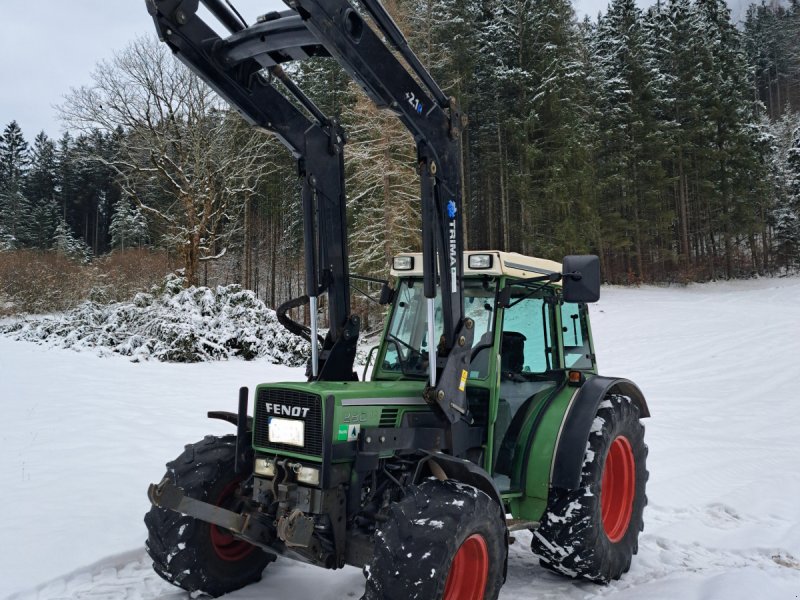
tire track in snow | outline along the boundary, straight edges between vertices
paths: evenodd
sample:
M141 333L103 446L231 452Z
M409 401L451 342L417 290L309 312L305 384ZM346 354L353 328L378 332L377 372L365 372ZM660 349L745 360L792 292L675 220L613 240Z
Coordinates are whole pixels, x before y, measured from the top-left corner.
M509 549L508 579L500 594L500 600L510 600L534 597L538 600L612 598L619 593L634 591L639 587L678 576L721 573L754 567L768 574L796 580L800 587L800 560L784 550L776 548L752 548L737 550L723 550L696 543L682 543L663 536L642 534L639 555L634 560L632 570L621 579L606 586L563 578L540 567L530 548L530 533L515 533L515 542ZM160 579L151 568L151 561L142 549L110 557L29 590L8 596L8 600L186 600L187 594ZM264 599L276 593L285 600L306 599L308 591L301 588L305 569L321 570L280 559L266 571L262 582L228 596L231 600ZM364 588L360 574L334 572L329 575L334 582L331 598L359 598ZM742 519L733 510L723 505L710 505L707 514L715 514L719 527L728 528ZM687 509L668 511L677 515L698 512ZM316 596L320 598L318 586Z
M665 581L684 579L691 576L699 577L705 580L712 580L714 575L724 575L753 569L762 572L769 578L791 580L795 588L800 589L800 562L786 550L778 548L751 548L732 550L725 550L698 543L686 543L655 535L643 535L640 539L640 550L630 572L619 581L610 585L607 593L598 594L598 596L613 596L617 592L633 592L634 596L645 592L645 587Z
M153 571L150 560L143 549L107 557L97 562L29 590L13 594L6 600L149 600L157 598L163 600L185 600L187 595L164 581Z
M186 600L192 597L186 592L162 580L152 569L152 561L143 549L111 556L31 589L12 594L3 600ZM278 561L265 570L262 581L241 590L225 595L226 600L264 600L268 598L280 598L284 600L355 600L363 594L364 580L359 570L347 567L342 570L326 573L320 568L279 557ZM210 598L200 594L198 598Z
M749 533L754 529L769 530L785 530L789 521L771 516L757 516L746 514L727 504L716 502L704 505L674 508L655 505L648 507L645 517L645 528L656 529L657 533L643 533L640 537L639 553L634 559L631 571L609 587L621 592L633 590L644 585L690 574L707 578L716 573L722 574L753 568L772 575L793 580L800 590L800 561L786 548L742 544L742 540L753 539ZM700 536L706 543L678 539L682 528L691 530L700 526L718 531L719 546L708 542L710 535ZM676 528L674 535L658 533Z
M664 535L643 533L640 537L639 553L634 557L631 570L620 579L606 586L566 579L541 568L530 549L530 533L514 533L516 540L509 551L508 579L500 595L501 600L534 598L538 600L612 598L618 595L628 597L639 588L663 581L693 575L708 578L714 575L754 568L768 575L790 580L800 591L800 559L784 548L776 547L752 547L725 549L708 544L680 541ZM713 503L702 507L673 508L649 506L645 515L645 528L659 528L692 520L700 521L706 526L726 533L750 526L762 526L766 528L786 527L788 521L773 517L759 518L743 514L731 507L721 503Z
M692 519L702 521L706 526L726 530L731 530L747 525L755 525L765 528L785 527L790 524L788 520L772 516L758 517L742 513L733 507L723 503L715 502L702 506L673 508L650 504L647 509L647 524L659 526L688 521Z

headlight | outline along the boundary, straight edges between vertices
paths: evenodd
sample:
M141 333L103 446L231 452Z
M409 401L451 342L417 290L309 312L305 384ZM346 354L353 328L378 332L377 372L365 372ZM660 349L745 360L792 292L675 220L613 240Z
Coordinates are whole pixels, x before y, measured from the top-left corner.
M490 269L492 266L492 255L488 254L475 254L469 256L468 263L469 268L477 270L484 269Z
M296 472L297 481L308 485L317 486L319 485L320 477L320 473L319 469L310 467L303 466Z
M401 271L408 270L412 270L414 265L414 258L410 256L398 256L393 259L393 266L394 270Z
M259 458L255 460L255 474L268 477L275 477L275 464L273 459L267 459Z

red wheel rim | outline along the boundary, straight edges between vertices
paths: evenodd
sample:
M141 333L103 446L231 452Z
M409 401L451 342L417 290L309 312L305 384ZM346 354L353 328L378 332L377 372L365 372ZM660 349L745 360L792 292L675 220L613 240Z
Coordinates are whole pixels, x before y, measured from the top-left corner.
M631 445L628 439L623 436L618 436L612 443L607 455L604 468L601 487L601 503L602 519L605 532L610 541L615 543L622 539L627 531L631 518L635 493L635 461Z
M486 584L488 577L489 561L487 545L485 539L479 534L473 534L464 541L453 559L445 586L443 600L483 600Z
M224 561L229 562L235 562L243 559L256 549L254 546L236 538L227 530L212 524L210 527L210 536L213 549L217 556ZM234 503L236 490L239 485L240 481L235 481L226 487L215 504L221 507L231 508Z

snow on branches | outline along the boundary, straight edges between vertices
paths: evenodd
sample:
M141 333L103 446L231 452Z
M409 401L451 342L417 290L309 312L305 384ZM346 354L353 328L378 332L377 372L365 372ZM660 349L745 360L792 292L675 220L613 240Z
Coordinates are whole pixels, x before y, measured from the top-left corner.
M89 301L62 315L19 320L0 326L0 332L18 340L32 341L55 347L71 348L78 351L94 351L101 355L115 353L130 357L134 361L152 359L168 362L196 362L240 357L246 360L264 358L275 364L302 366L310 354L309 344L303 339L288 332L278 323L276 313L265 306L252 291L244 290L238 285L218 286L215 290L205 287L184 287L184 280L171 274L160 288L136 295L132 301L105 305Z

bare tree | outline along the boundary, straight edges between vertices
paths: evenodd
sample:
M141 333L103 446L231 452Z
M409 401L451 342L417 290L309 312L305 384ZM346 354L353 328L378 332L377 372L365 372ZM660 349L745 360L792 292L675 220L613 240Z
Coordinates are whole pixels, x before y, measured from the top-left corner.
M173 57L164 45L149 36L136 40L111 60L99 63L92 75L92 85L72 90L60 108L62 118L72 127L84 131L96 129L121 132L120 152L111 164L118 173L125 192L135 199L141 208L165 227L167 241L176 247L183 259L188 285L197 283L199 262L224 256L232 234L242 225L241 212L270 171L270 156L275 144L267 134L249 128L239 116L227 108L214 92Z

